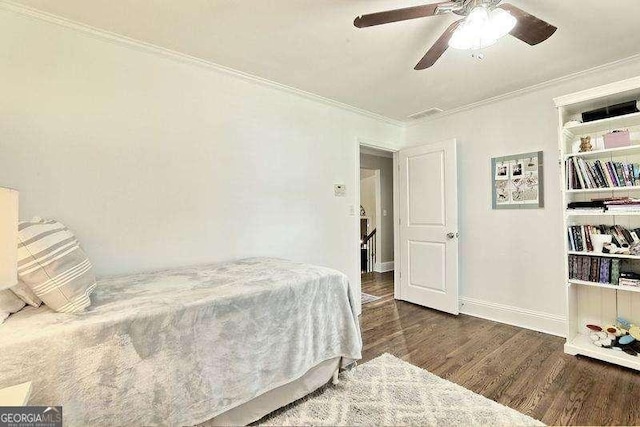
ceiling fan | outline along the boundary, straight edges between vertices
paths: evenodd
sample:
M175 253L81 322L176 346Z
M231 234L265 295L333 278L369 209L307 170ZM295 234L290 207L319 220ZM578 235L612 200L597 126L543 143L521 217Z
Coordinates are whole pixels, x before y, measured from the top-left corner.
M533 46L545 41L555 33L556 27L534 16L519 8L508 3L501 4L501 0L454 0L369 14L357 17L354 21L354 25L358 28L362 28L401 21L438 15L455 14L463 17L450 25L415 67L416 71L431 67L444 53L448 47L459 49L481 49L496 43L499 38L509 34Z

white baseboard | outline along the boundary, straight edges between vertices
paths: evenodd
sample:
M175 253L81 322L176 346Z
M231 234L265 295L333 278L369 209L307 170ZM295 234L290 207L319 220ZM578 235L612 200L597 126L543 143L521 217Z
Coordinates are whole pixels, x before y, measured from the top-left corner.
M377 272L382 273L392 271L394 270L394 261L389 261L391 262L387 262L375 263L374 267L374 271Z
M562 337L566 336L566 319L565 317L537 311L469 298L465 297L460 297L460 312L472 316L507 324Z

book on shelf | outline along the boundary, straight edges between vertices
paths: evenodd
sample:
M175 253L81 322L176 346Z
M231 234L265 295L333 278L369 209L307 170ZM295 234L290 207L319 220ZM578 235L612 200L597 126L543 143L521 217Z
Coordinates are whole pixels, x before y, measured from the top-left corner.
M616 264L619 272L619 264L620 260L616 259L599 257L593 257L578 255L569 255L568 261L569 263L569 278L578 280L591 282L595 283L610 284L612 281L613 268Z
M590 214L596 212L605 212L606 207L603 201L580 201L576 202L572 202L568 203L567 208L569 210L573 213L588 213Z
M573 213L578 213L582 212L586 213L603 212L607 211L617 213L627 213L640 212L640 199L628 197L620 197L616 198L610 198L592 199L589 201L577 201L568 203L567 209Z
M633 272L621 272L620 275L618 284L622 286L640 287L640 274Z
M620 260L618 259L612 259L612 261L610 269L610 284L615 285L619 285L620 269Z
M625 197L627 198L621 198L603 201L606 210L614 212L640 212L640 199Z
M567 189L571 190L576 189L589 189L636 186L640 185L640 164L609 161L604 162L599 160L589 161L579 157L569 157L565 162L567 182Z
M632 254L640 254L640 228L636 229L628 229L618 225L611 226L609 225L572 225L567 228L568 247L570 251L581 252L593 252L592 235L596 235L600 234L612 236L612 243Z
M619 278L619 285L621 286L640 287L640 280L628 279Z

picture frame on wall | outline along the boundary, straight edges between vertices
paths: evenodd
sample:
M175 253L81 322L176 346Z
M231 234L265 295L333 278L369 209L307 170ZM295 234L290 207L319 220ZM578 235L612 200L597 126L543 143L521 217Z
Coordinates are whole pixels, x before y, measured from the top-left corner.
M492 209L536 209L544 207L543 164L543 151L539 151L491 158L492 184Z

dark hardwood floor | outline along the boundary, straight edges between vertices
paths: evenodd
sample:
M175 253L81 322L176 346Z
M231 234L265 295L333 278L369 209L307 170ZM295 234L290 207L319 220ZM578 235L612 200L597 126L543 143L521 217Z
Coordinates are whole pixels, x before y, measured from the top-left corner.
M539 420L548 425L640 425L640 373L635 371L587 358L570 356L563 353L564 339L530 330L464 315L454 316L393 299L393 273L363 275L362 291L383 298L364 305L361 320L364 344L363 363L386 352Z

